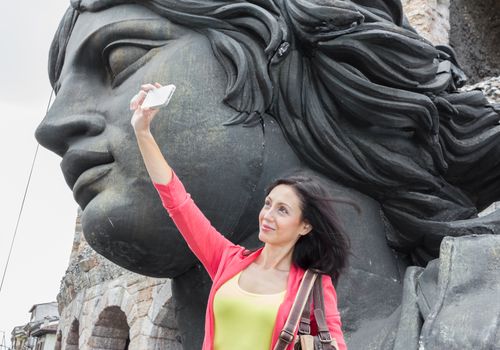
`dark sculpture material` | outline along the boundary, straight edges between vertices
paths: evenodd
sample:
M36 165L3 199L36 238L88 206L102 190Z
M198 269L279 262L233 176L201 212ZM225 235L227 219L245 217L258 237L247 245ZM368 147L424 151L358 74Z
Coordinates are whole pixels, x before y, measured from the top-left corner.
M144 168L130 128L129 100L140 84L153 81L178 85L168 109L162 110L152 130L164 151L169 150L172 165L213 225L233 241L249 247L256 246L257 214L263 200L265 186L274 178L290 172L315 173L328 183L334 196L358 202L362 214L339 202L338 209L352 242L351 267L337 283L346 339L351 349L417 349L423 320L429 349L438 349L434 330L445 329L449 318L441 317L431 325L415 291L420 284L419 297L437 301L437 259L425 271L408 265L424 266L438 257L442 238L478 234L486 236L483 246L498 246L500 212L477 218L477 212L500 198L500 131L498 107L489 105L480 91L457 92L466 79L449 47L435 47L414 32L405 19L399 0L348 1L332 0L257 0L249 1L169 0L147 1L113 0L73 0L59 27L50 51L49 73L57 98L35 134L41 144L63 157L61 165L66 180L83 212L82 223L86 239L96 251L127 269L150 276L171 277L185 349L196 349L200 345L205 300L210 282L165 213ZM463 329L464 341L476 342L478 328L492 330L482 342L490 347L499 328L488 312L471 324L465 321L454 330ZM500 310L494 296L500 287L491 280L493 288L482 290L481 303Z

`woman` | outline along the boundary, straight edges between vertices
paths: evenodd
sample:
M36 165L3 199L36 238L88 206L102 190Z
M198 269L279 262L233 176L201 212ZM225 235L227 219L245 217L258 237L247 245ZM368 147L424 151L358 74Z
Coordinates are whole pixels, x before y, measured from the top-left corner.
M292 177L277 181L271 186L259 215L259 240L264 243L264 247L252 253L231 242L215 230L195 205L163 156L150 131L150 124L159 109L142 108L142 103L148 91L161 86L147 83L131 102L131 108L134 112L131 122L149 175L159 193L164 205L191 249L200 260L213 280L213 284L208 301L203 349L253 349L270 349L274 348L291 308L302 277L306 268L316 268L325 273L322 278L324 288L326 320L330 330L340 349L346 349L341 329L340 315L337 309L336 293L329 275L337 277L346 260L349 239L342 232L330 202L320 185L307 177Z

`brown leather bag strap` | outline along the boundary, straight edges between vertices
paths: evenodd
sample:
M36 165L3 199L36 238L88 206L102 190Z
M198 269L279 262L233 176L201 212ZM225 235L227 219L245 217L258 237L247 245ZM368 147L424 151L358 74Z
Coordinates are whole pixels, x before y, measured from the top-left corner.
M284 327L280 334L277 342L273 350L285 350L288 345L293 341L294 335L298 325L300 317L303 312L304 308L307 303L318 274L310 270L307 270L304 275L300 285L298 291Z
M329 344L333 341L325 318L325 311L323 290L322 283L322 279L320 276L317 280L314 286L313 292L314 314L317 326L318 326L318 335L321 342Z
M309 335L311 332L311 310L312 294L314 293L310 293L307 300L306 305L303 310L300 320L300 321L298 329L298 334L301 335ZM318 279L317 278L315 283L317 283Z

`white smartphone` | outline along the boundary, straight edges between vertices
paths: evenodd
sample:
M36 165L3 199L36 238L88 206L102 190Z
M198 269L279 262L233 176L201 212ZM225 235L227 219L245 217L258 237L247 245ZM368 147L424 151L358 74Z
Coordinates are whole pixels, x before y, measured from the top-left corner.
M167 106L176 88L174 84L170 84L162 87L151 90L148 93L142 104L142 107L147 108L159 108Z

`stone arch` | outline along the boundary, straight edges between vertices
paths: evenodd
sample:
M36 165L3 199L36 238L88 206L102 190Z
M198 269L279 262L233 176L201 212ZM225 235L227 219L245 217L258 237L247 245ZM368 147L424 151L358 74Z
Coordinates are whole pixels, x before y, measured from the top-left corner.
M88 344L90 349L111 350L128 350L130 341L130 328L127 322L127 318L124 312L117 306L111 306L104 309L100 314L89 339Z
M65 350L78 350L79 348L79 335L80 337L79 331L80 325L79 320L75 318L71 324L69 331L67 335L66 342Z
M450 2L450 44L456 51L458 60L470 80L469 83L474 83L488 77L500 76L500 50L498 50L500 43L500 2L497 0L455 0Z

